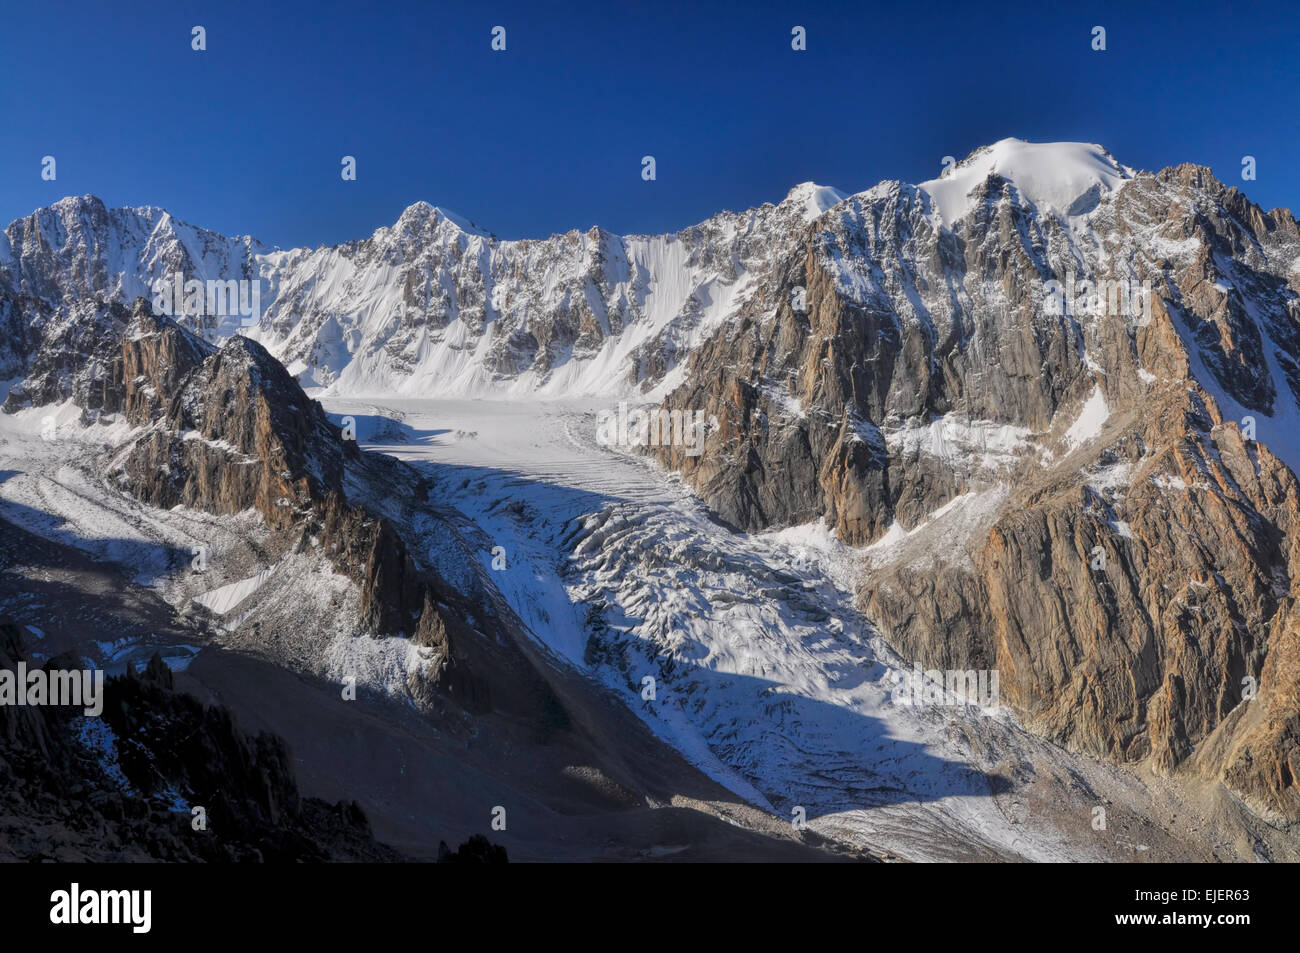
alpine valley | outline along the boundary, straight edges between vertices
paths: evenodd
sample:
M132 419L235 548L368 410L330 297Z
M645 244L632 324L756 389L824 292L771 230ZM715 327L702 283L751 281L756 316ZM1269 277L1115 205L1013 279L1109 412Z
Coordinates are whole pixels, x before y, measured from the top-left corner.
M109 209L96 197L66 198L8 225L0 245L0 667L103 668L108 676L102 718L62 709L0 709L0 859L383 859L510 860L1300 860L1300 232L1288 210L1264 211L1199 165L1134 171L1097 145L1001 140L916 186L890 180L855 195L805 182L776 204L717 216L672 235L618 236L599 228L511 242L422 202L366 240L287 252L183 223L159 208ZM178 279L256 288L257 316L166 307ZM698 423L697 440L602 440L603 421L625 436L631 417ZM1103 290L1147 289L1134 310ZM979 686L977 699L953 694L952 672ZM196 805L213 819L202 835L190 823Z

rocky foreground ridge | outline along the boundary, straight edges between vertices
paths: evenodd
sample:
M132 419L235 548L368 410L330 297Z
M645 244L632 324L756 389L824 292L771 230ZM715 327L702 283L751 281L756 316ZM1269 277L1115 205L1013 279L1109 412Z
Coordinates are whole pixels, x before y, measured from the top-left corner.
M84 718L79 708L0 706L0 860L87 862L144 860L226 862L395 861L402 857L373 839L366 816L355 803L332 804L299 795L285 743L266 732L252 737L239 730L228 711L174 691L171 670L156 656L145 670L106 680L102 718ZM18 628L0 618L0 669L14 671L20 661L34 667ZM77 669L81 662L72 656L48 660L49 669Z

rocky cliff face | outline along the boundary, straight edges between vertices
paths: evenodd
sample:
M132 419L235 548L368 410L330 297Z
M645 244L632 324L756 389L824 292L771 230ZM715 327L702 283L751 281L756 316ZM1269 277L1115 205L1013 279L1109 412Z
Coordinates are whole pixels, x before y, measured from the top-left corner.
M130 316L129 307L115 300L92 297L66 303L65 307L51 308L47 302L33 298L9 299L6 303L17 324L21 324L6 341L12 360L10 377L19 377L21 381L8 392L3 406L7 411L71 400L90 411L101 409L104 399L103 388L119 350L118 345Z
M154 317L140 300L131 330L122 342L120 389L130 423L150 428L136 440L121 465L134 490L153 506L184 504L227 514L254 507L274 529L289 526L317 500L342 491L344 461L359 457L354 443L343 441L339 428L331 426L318 404L308 399L279 365L257 344L237 335L220 348L203 345L178 326Z
M363 625L372 633L408 635L437 652L444 674L454 655L449 632L464 625L444 617L459 598L430 568L416 565L401 534L387 519L350 500L349 487L364 487L368 478L401 484L414 499L428 494L421 480L394 461L362 454L260 345L238 335L219 348L203 342L170 320L158 318L141 299L120 344L121 352L107 386L107 409L121 408L130 423L140 428L125 447L113 451L110 471L121 486L151 506L166 508L181 505L225 515L254 509L271 529L295 535L301 548L318 539L337 571L353 579L360 589Z
M918 188L890 182L841 203L811 224L797 249L773 263L752 300L689 358L684 384L665 399L664 409L704 409L720 422L698 457L670 445L651 452L681 472L724 519L748 531L825 519L842 540L864 548L861 604L899 651L929 667L999 669L1002 695L1036 729L1079 749L1172 770L1224 725L1234 725L1211 772L1273 816L1295 822L1294 644L1285 621L1296 596L1297 396L1300 392L1300 235L1287 211L1264 212L1199 168L1186 165L1154 175L1133 173L1099 153L1091 158L1108 171L1058 213L1028 185L1023 154L968 180L958 203L942 182ZM1149 281L1152 305L1145 312L1079 298L1058 308L1050 281ZM953 172L958 178L989 158L978 153Z
M1270 650L1264 663L1259 702L1236 707L1194 754L1192 761L1204 776L1219 778L1256 814L1279 827L1293 824L1300 811L1300 795L1296 781L1300 768L1300 671L1296 665L1300 655L1300 628L1297 624L1294 602L1287 602L1268 629Z
M497 637L490 591L451 585L421 553L439 535L439 519L428 511L429 486L414 470L385 455L362 453L303 391L285 369L257 343L237 335L218 348L205 342L170 320L157 317L141 299L120 342L121 353L105 385L105 409L120 408L136 429L127 443L112 450L106 463L111 481L153 507L168 508L181 505L220 515L255 510L270 529L282 535L299 551L320 550L336 571L354 581L359 592L361 633L404 636L433 652L428 682L412 688L418 696L440 691L471 712L548 703L550 689L507 638ZM407 500L425 516L424 536L411 540L412 527L399 525L383 513L379 497ZM489 666L514 673L509 690L493 693L480 671Z

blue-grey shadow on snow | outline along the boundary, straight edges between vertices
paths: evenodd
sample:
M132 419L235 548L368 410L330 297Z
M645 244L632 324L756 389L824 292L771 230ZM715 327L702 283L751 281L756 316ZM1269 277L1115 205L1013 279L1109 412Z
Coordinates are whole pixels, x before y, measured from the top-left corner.
M111 537L84 537L66 526L66 521L57 514L9 500L0 500L0 530L8 523L40 538L76 549L93 561L113 564L126 576L141 585L148 586L162 578L184 570L193 558L193 554L179 547L157 541ZM22 471L0 470L0 484L20 475ZM25 559L41 560L41 552L30 548L23 553Z
M925 744L895 736L886 720L797 692L790 686L757 676L722 672L676 656L649 656L641 650L651 646L633 634L605 632L594 654L597 664L611 666L626 682L627 702L644 713L667 723L711 710L711 734L699 733L699 737L723 764L729 766L784 815L801 805L809 819L828 814L952 798L987 797L1014 789L1010 778L938 755ZM652 702L642 699L643 678L648 675L656 678L656 697ZM984 717L972 710L970 718Z
M644 712L660 735L684 729L696 731L696 740L783 813L801 805L809 817L954 797L986 797L1013 789L1012 780L937 755L924 744L891 735L890 725L880 718L816 698L793 693L790 687L762 677L724 673L700 664L705 656L691 651L688 638L672 656L652 654L657 646L629 631L644 620L608 599L589 603L586 669L593 678L612 673L625 687L615 692L627 706ZM579 518L612 504L637 502L617 493L596 492L541 480L515 470L411 460L431 481L430 501L456 507L458 497L479 494L482 513L509 519L524 536L545 536L555 544L556 569L560 571L580 532ZM886 678L886 666L865 658L862 664L831 665L825 669L832 687L843 691ZM851 638L824 625L831 615L823 610L818 621L815 605L805 625L818 632L814 639L841 641ZM769 572L775 584L794 579L778 567L758 568L744 559L748 572ZM712 735L701 731L701 713L718 707L735 709L711 720ZM659 686L655 701L642 700L642 677L653 675ZM527 564L513 564L505 572L534 572ZM740 557L712 554L717 561ZM523 622L537 628L538 620Z
M422 429L413 427L400 420L381 414L327 413L328 420L341 428L345 426L343 418L351 418L354 423L356 440L361 445L373 445L368 448L381 453L384 448L405 445L438 446L439 442L437 438L451 431L447 429Z

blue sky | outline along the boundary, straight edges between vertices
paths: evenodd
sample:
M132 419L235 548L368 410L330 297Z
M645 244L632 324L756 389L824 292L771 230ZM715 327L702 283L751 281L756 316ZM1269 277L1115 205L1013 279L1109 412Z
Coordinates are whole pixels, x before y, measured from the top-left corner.
M68 194L95 193L112 206L156 204L193 223L287 247L362 239L419 199L454 210L504 238L537 237L598 224L620 233L673 231L715 213L779 200L795 183L808 180L856 192L889 177L915 182L938 175L943 158L1001 138L1099 141L1128 165L1156 169L1182 161L1203 163L1265 207L1300 208L1300 8L1290 3L996 3L749 3L334 3L121 2L102 4L17 0L0 20L0 220L5 223ZM1257 157L1257 181L1240 180L1242 155ZM191 51L191 27L207 28L207 52ZM807 27L807 51L791 51L791 27ZM657 181L641 180L641 156L656 156ZM507 52L489 49L494 25L506 26ZM357 158L357 181L339 178L343 155ZM1107 51L1091 50L1092 26L1107 28ZM57 181L41 181L41 158L57 159Z

